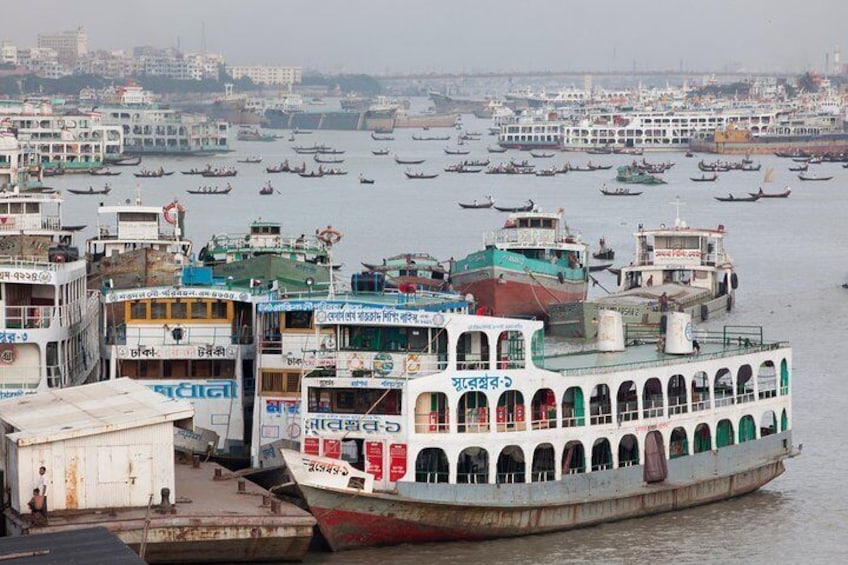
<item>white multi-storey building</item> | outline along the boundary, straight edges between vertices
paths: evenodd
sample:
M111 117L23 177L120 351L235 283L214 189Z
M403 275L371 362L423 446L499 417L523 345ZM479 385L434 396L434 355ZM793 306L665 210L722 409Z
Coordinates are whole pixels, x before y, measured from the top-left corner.
M228 70L233 79L238 80L242 78L248 78L257 84L278 85L290 85L301 82L302 78L302 69L299 67L278 67L256 66L229 66Z
M55 50L58 55L59 63L68 68L73 69L79 57L88 53L88 36L87 32L82 26L74 30L69 30L52 33L38 34L38 48L49 48Z

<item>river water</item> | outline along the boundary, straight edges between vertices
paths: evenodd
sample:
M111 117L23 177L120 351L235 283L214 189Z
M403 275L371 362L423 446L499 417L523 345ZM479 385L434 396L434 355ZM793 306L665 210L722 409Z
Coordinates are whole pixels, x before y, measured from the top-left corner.
M77 244L94 234L97 203L116 204L135 197L137 185L146 205L165 205L176 197L185 208L187 236L195 241L196 251L215 232L246 232L250 221L260 218L282 222L286 233L308 233L331 224L345 235L333 254L345 277L360 268L360 261L373 262L397 253L428 252L441 259L462 256L481 247L483 233L499 228L507 215L491 210L463 210L456 204L493 195L499 205L518 205L531 198L546 211L564 207L569 225L594 247L601 236L617 251L616 264L632 261L635 247L632 235L642 223L647 229L674 221L678 201L681 218L694 227L726 225L726 247L736 263L740 283L736 309L725 323L764 326L766 338L790 341L793 347L793 427L795 443L804 443L802 455L786 462L786 473L753 495L695 509L568 532L508 540L392 547L335 554L312 552L307 561L339 563L405 562L566 563L598 562L753 563L841 562L847 552L844 539L848 529L848 490L842 486L848 469L839 447L848 444L848 433L841 426L848 395L844 367L848 290L841 288L848 270L844 225L848 203L848 170L835 163L815 166L819 175L834 175L829 182L802 182L788 169L792 161L771 156L754 157L762 171L722 173L715 183L694 183L698 159L715 160L715 156L688 158L677 152L646 154L646 160L676 163L664 176L669 184L639 188L645 192L639 197L608 197L598 191L604 185L616 187L613 170L548 177L445 173L444 167L459 160L491 158L493 163L528 159L540 166L595 163L621 165L637 157L557 153L553 159L534 159L527 153L488 154L485 148L496 140L486 134L488 122L463 115L465 130L484 133L480 140L465 143L469 156L445 155L445 146L456 148L456 129L394 130L395 141L374 141L367 132L317 132L301 135L291 144L286 137L273 142L233 142L234 153L212 157L145 158L143 166L178 171L171 177L138 180L131 175L138 167L123 167L119 177L64 176L46 180L58 189L98 187L108 180L114 189L108 196L66 196L63 212L67 224L88 224ZM345 151L343 167L349 175L307 179L290 174L266 174L265 167L286 160L317 168L310 155L296 155L290 146L322 143ZM767 199L752 203L719 203L712 196L756 192L767 168L775 168L775 179L763 189L776 193L788 185L794 190L788 199ZM207 165L237 167L239 176L229 179L203 179L178 172ZM224 196L188 195L185 190L215 183L231 182L234 191ZM419 166L397 165L390 156L373 156L370 151L385 147L405 158L427 159ZM407 168L440 174L433 180L408 180L403 173ZM601 272L592 296L614 287L614 276ZM451 135L451 141L414 141L411 135ZM269 179L279 193L261 197L258 189ZM235 161L256 153L264 157L262 164L240 164ZM356 177L361 173L376 183L361 186Z

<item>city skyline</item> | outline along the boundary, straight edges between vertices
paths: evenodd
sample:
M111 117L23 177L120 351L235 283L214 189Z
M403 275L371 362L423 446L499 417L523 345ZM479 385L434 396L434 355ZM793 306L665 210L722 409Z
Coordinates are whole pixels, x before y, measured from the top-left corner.
M806 70L830 71L844 35L841 23L848 14L848 4L827 0L779 6L766 0L716 0L707 7L693 0L657 0L640 4L624 0L609 0L605 2L537 0L518 5L497 0L456 2L433 0L423 5L376 0L355 3L335 0L306 5L268 0L247 0L237 3L147 0L144 10L104 12L104 4L90 0L61 3L51 0L33 0L25 13L16 16L17 26L7 28L1 39L11 41L20 47L36 46L38 34L85 27L90 50L130 50L135 46L179 47L183 52L221 53L229 65L296 66L333 73L398 74L436 72L506 72L524 70L653 70L791 72ZM816 13L815 25L804 25ZM126 17L132 16L132 27L127 26Z

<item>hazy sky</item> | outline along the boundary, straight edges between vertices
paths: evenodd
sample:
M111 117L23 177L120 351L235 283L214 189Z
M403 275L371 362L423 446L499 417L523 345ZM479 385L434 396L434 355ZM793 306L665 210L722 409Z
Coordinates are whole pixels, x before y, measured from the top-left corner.
M824 69L825 58L839 46L847 50L841 60L848 58L848 3L844 0L300 0L144 0L137 2L108 2L104 0L31 0L16 7L12 25L3 26L0 37L21 46L35 46L38 33L85 27L89 34L89 49L129 49L136 45L176 46L178 41L184 51L199 51L204 25L207 51L222 53L229 64L268 64L300 67L330 72L396 73L442 71L592 70L662 69L719 70L734 68L758 71Z

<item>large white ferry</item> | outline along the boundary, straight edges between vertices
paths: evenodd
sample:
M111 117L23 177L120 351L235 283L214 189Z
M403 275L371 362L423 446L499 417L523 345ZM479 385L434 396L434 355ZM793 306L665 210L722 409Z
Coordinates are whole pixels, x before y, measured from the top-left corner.
M633 234L636 244L634 261L620 271L617 291L590 301L551 304L548 329L551 334L572 338L595 338L600 310L617 310L626 323L662 326L669 310L687 312L696 320L704 321L732 310L735 305L738 276L734 269L733 261L724 244L727 233L724 224L713 228L691 228L677 214L673 226L662 225L655 229L641 229Z
M499 146L524 149L547 148L578 151L601 148L627 148L649 150L688 150L690 139L711 133L716 129L733 125L756 132L768 130L777 120L778 110L686 111L638 111L596 112L564 118L554 111L538 116L521 117L514 122L502 125L498 138Z
M57 193L26 192L27 168L19 168L21 153L16 140L9 136L0 136L0 168L15 188L0 192L0 398L11 398L59 387L73 386L97 379L99 364L98 331L99 293L88 290L86 283L86 264L73 245L74 230L61 224L61 195Z
M52 105L46 100L35 99L19 101L0 101L0 121L13 130L21 146L35 155L38 165L48 171L75 172L87 172L102 167L106 161L121 154L123 140L121 128L104 124L99 113L57 113Z
M691 507L749 493L782 474L784 459L792 455L791 350L786 344L765 341L760 328L735 327L712 333L693 332L688 314L671 312L666 339L626 333L616 312L605 313L598 350L547 358L543 356L542 322L445 313L340 308L331 305L315 308L316 336L330 334L333 343L316 353L318 369L305 374L301 392L303 437L300 451L280 451L298 488L332 549L337 550L367 545L495 538L550 532ZM391 332L423 335L416 371L352 371L348 360L356 351L353 336ZM381 355L386 347L372 345L368 355Z
M183 113L177 110L151 102L150 98L139 85L130 84L116 89L114 101L98 106L97 110L102 116L102 122L108 125L121 127L123 134L123 153L132 154L175 155L209 155L229 151L229 126L227 122L210 120L204 115Z

